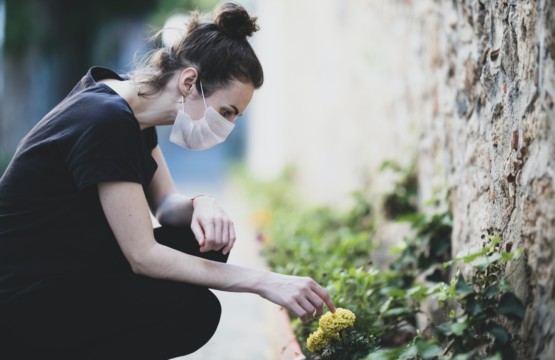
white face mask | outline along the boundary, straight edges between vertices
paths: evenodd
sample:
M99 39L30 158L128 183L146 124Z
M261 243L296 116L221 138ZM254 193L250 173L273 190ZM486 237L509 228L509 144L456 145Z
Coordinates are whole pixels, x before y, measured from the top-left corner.
M235 125L216 111L212 106L207 107L203 92L202 83L200 83L201 91L205 107L205 112L203 118L194 121L184 110L184 103L185 99L182 96L182 109L179 110L172 128L169 140L173 143L186 149L195 150L205 150L225 141L233 129Z

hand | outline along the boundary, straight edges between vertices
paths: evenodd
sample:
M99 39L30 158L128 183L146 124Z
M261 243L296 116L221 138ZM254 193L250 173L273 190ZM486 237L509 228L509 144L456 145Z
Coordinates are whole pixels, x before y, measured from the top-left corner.
M223 255L227 254L232 248L236 240L236 236L233 223L227 215L214 199L208 196L199 196L194 199L194 207L191 224L191 228L200 246L200 252L206 252L212 250L218 251L223 249Z
M323 305L325 304L331 312L335 312L335 307L326 290L312 279L308 277L289 276L275 273L269 273L269 279L263 279L259 295L272 302L285 307L295 313L301 320L305 321L311 318L317 318L321 316L323 312Z

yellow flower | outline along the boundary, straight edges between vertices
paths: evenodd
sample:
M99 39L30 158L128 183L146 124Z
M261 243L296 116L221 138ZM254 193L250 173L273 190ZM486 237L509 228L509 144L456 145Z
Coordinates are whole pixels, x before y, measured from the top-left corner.
M326 336L325 335L321 328L318 328L315 332L311 334L307 340L307 349L313 353L317 353L324 349L329 343L330 339Z
M320 318L319 327L315 332L311 334L307 340L307 346L308 350L314 353L317 353L321 351L328 345L331 340L339 340L340 338L339 332L349 327L353 326L356 317L350 310L339 308L337 308L335 313L328 312Z
M319 321L320 327L324 333L329 334L338 334L340 331L352 326L354 324L356 317L350 310L341 308L337 308L335 313L328 312L321 317Z

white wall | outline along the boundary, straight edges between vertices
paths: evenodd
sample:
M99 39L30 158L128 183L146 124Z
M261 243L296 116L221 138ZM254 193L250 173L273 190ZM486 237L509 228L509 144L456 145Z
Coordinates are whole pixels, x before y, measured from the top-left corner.
M380 191L388 187L388 177L376 176L380 164L386 159L396 158L408 164L416 146L419 119L416 113L412 114L407 84L417 87L423 80L420 71L410 71L412 48L421 40L410 27L411 23L400 19L411 10L395 2L360 0L284 0L279 1L258 0L252 10L259 16L261 30L253 41L265 71L265 85L255 94L249 122L248 165L254 175L265 179L276 175L288 164L294 164L299 171L297 181L307 202L332 202L340 205L349 201L349 193L365 186Z

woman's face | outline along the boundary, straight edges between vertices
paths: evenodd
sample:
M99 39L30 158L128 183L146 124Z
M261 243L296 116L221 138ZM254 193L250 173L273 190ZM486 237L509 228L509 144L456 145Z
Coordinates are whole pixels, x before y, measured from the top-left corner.
M216 90L210 96L205 98L207 106L211 106L224 117L231 122L235 122L236 118L242 115L252 98L254 91L254 86L250 83L243 83L237 80L232 80L227 86ZM206 109L200 92L194 91L185 101L185 112L189 114L193 120L201 119Z

